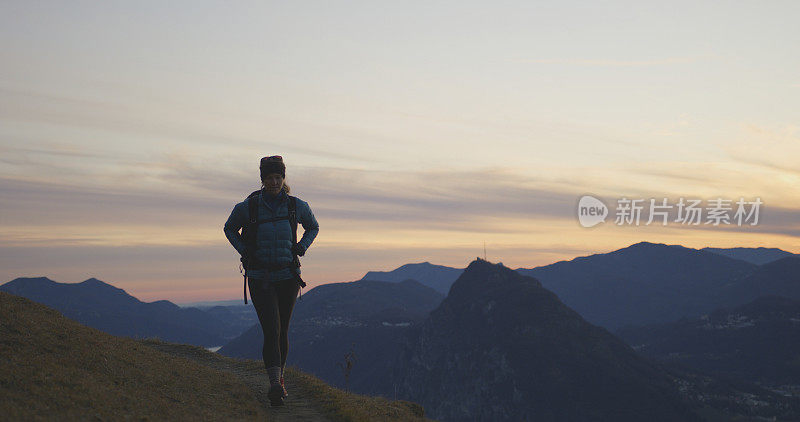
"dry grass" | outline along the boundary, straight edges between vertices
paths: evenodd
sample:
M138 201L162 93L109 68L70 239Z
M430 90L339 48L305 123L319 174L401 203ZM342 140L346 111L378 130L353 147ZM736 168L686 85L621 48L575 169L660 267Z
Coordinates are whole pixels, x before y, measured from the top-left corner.
M262 361L233 359L209 352L200 347L166 343L153 339L139 341L110 335L80 324L45 306L15 295L0 292L0 420L286 420L302 414L316 414L315 420L327 419L337 421L395 421L424 420L422 407L414 403L352 394L333 388L316 378L291 367L286 372L296 396L304 397L305 408L285 406L281 413L263 407L254 395L253 379L267 379Z
M125 419L148 420L267 420L267 414L248 388L235 376L159 352L131 339L112 336L63 317L59 312L17 296L0 291L0 414L4 420L87 420L116 420Z
M333 388L317 378L293 368L287 368L287 376L297 380L316 400L320 409L326 413L332 420L360 422L365 421L395 421L428 420L423 417L424 411L423 407L416 403L399 400L392 401L384 398L359 395Z

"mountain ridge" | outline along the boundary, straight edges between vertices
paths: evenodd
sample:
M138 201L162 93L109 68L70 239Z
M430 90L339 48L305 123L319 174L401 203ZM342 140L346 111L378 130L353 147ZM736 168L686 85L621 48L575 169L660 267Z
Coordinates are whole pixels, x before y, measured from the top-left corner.
M165 340L190 343L208 347L219 346L238 334L235 323L217 318L206 312L193 308L182 309L170 301L162 300L150 302L143 302L119 288L95 278L76 283L60 283L44 277L42 278L17 278L0 286L0 290L27 298L57 309L66 316L86 325L94 327L111 334L136 338L151 337L159 337Z
M638 325L675 320L685 316L695 316L721 305L718 294L734 280L742 279L756 270L757 265L710 252L680 246L645 242L639 242L628 247L605 253L576 258L530 269L516 269L519 273L535 277L548 289L556 293L562 301L585 317L588 321L612 330L628 324Z
M426 261L421 263L413 263L405 264L391 271L369 271L359 280L369 280L393 282L399 282L408 279L413 279L444 294L448 294L449 288L452 283L463 270L435 264Z
M768 248L764 247L750 248L746 247L720 248L705 247L701 249L704 250L753 263L757 265L762 265L787 256L798 255L778 248Z

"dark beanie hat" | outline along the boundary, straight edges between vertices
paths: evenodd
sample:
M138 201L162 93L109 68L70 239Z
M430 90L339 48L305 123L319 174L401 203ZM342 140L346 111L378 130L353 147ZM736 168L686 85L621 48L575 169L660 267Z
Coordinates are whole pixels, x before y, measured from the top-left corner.
M262 180L267 174L277 173L285 178L285 165L281 156L276 155L262 158L260 162L260 172Z

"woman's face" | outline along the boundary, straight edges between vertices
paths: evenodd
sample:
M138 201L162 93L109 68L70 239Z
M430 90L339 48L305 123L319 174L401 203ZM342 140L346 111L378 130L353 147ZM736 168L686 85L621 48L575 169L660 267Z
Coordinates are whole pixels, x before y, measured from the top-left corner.
M268 193L273 194L278 194L283 186L284 178L279 174L276 173L266 174L262 181L265 189Z

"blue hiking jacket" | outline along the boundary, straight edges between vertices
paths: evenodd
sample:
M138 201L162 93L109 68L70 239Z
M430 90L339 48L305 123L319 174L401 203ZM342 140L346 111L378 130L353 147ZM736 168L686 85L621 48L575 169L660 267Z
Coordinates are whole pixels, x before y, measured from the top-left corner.
M292 242L292 232L290 223L287 219L260 224L258 228L255 256L263 263L270 265L290 263L294 258L291 250ZM224 226L224 233L234 248L238 251L241 256L245 255L245 244L240 231L250 220L248 204L246 200L235 205ZM307 251L319 232L319 226L307 202L296 199L296 211L298 226L302 225L304 231L302 237L297 243ZM283 189L278 195L271 196L262 189L258 212L259 219L279 217L284 217L288 215L288 196ZM249 278L258 279L266 279L270 282L293 278L292 268L285 268L277 271L269 271L262 269L247 270L246 274ZM301 269L297 268L298 274Z

